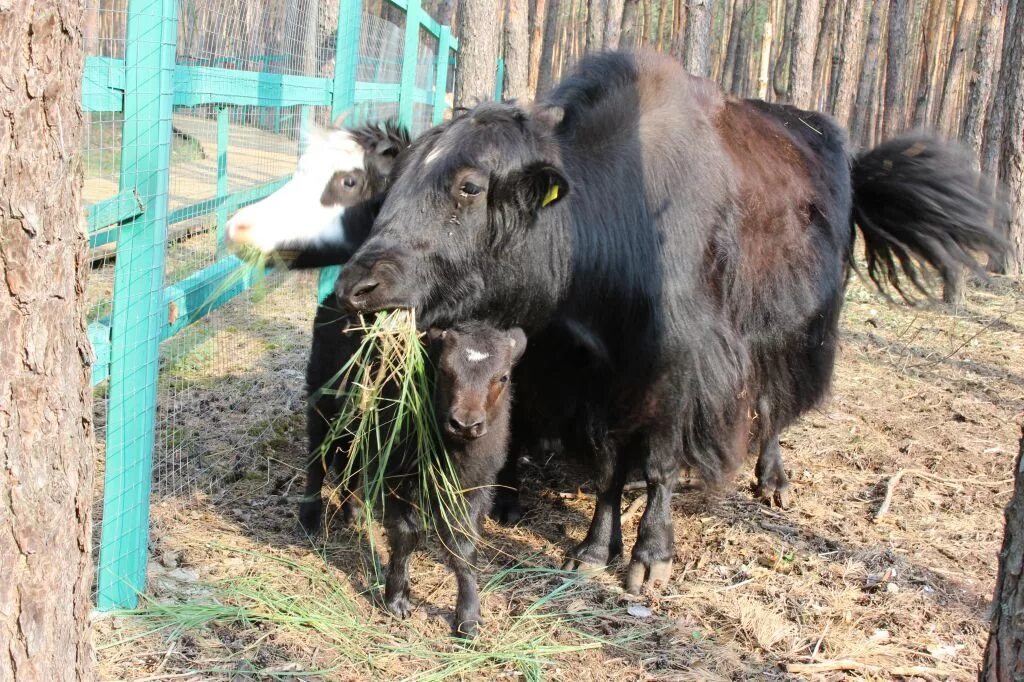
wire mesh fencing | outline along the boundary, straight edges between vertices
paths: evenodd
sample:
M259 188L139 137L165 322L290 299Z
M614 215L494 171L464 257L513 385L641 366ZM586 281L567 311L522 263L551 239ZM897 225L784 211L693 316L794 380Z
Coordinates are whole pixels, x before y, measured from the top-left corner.
M196 499L223 481L269 465L266 447L282 423L301 419L303 376L316 293L315 275L291 276L281 271L246 272L225 241L225 224L235 210L269 195L290 177L312 125L328 125L339 113L350 112L349 123L399 117L418 133L441 117L435 92L450 83L447 54L457 46L450 34L409 1L411 20L391 5L367 14L359 0L87 0L83 102L86 119L84 192L93 264L88 282L89 330L95 357L93 368L99 465L95 512L98 550L97 599L99 608L132 607L145 584L150 499ZM415 51L407 54L410 36L417 38Z

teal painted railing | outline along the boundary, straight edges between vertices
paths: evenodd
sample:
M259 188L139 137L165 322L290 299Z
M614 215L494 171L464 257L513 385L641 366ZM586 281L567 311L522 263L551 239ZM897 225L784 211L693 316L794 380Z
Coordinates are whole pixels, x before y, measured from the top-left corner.
M435 124L443 119L450 61L459 44L449 28L436 22L420 7L420 0L388 0L407 12L401 82L388 84L356 81L362 0L341 0L332 77L300 76L224 67L248 63L225 55L208 64L176 63L178 0L128 0L124 59L88 56L83 77L82 102L84 111L123 113L118 190L116 194L87 208L91 246L117 248L111 313L90 322L88 334L94 350L93 385L109 379L104 493L97 601L98 609L134 608L145 582L160 343L248 288L253 281L236 276L242 263L223 250L224 224L232 212L273 192L289 178L283 177L244 190L228 191L228 136L233 107L252 106L274 109L299 106L301 121L309 121L310 107L329 107L333 118L363 102L397 103L400 122L411 127L417 104L433 107L431 119ZM217 106L216 182L213 197L169 210L173 107ZM165 283L164 274L169 226L204 215L216 216L217 260L174 283ZM438 40L432 92L415 87L421 27ZM322 272L321 295L330 291L338 270ZM283 58L270 54L258 62L269 66Z

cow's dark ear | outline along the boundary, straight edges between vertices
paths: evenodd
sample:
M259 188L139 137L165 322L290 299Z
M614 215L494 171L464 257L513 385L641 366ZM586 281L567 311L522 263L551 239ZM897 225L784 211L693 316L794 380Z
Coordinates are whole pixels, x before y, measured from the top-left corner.
M518 191L523 205L534 210L540 210L550 207L565 198L569 191L569 183L561 171L552 165L545 163L537 163L524 170L518 182Z
M525 333L521 328L516 327L507 331L507 336L512 349L512 364L515 365L521 358L526 348L527 340Z

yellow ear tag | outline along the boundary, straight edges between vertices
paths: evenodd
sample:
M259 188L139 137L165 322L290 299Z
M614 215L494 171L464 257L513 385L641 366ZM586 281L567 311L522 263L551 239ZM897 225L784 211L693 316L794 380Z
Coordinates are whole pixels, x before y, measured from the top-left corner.
M546 207L557 199L559 195L559 187L557 184L553 184L544 198L541 205L542 207Z

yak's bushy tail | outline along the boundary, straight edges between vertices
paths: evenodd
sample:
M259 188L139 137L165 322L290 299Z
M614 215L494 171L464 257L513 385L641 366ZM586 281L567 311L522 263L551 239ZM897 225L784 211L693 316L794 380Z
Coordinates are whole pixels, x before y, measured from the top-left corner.
M993 229L996 206L990 187L974 169L970 155L960 147L922 134L912 134L890 140L854 158L852 164L853 218L865 239L868 276L883 293L893 287L903 298L909 298L903 276L921 293L930 296L928 266L938 272L945 284L952 286L962 266L982 273L976 258L978 253L1001 254L1006 248L1005 240Z

